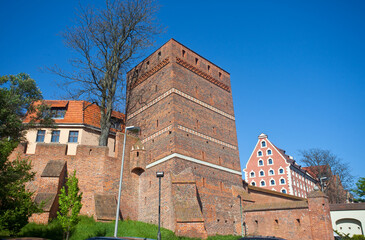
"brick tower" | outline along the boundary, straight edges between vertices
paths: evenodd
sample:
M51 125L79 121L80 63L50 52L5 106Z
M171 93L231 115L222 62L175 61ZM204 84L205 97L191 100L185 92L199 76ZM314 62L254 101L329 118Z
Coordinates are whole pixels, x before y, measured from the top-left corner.
M141 130L138 137L140 141L132 148L129 167L123 186L126 192L123 198L124 204L123 217L128 216L142 221L156 223L157 219L158 183L155 171L165 171L165 176L162 180L162 225L181 235L204 237L208 235L238 233L240 226L239 200L235 188L243 191L232 97L229 73L199 55L173 39L165 44L130 71L127 75L128 83L127 126L139 126Z

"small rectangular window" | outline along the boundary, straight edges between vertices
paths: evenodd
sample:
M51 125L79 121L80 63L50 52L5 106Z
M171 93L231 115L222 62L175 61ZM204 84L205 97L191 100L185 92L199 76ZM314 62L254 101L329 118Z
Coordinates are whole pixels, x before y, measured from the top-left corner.
M60 132L60 130L54 130L53 132L52 130L51 138L51 142L59 142Z
M57 119L64 119L65 114L66 110L66 108L62 107L52 107L51 110L51 114L52 118Z
M73 143L78 142L78 133L80 132L76 131L70 131L69 134L68 142Z
M37 133L36 142L44 142L45 134L45 130L38 130Z

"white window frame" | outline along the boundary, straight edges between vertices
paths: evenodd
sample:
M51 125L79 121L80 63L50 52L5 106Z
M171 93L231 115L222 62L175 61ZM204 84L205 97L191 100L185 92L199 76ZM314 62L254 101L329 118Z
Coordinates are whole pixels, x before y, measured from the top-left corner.
M267 186L266 185L266 184L265 180L261 180L260 182L260 186L263 187ZM264 182L264 185L262 185L262 182Z
M264 166L264 162L263 159L260 158L257 163L259 167L260 167ZM260 165L260 161L262 161L262 165Z
M262 150L258 150L257 152L257 156L260 157L264 156L263 155L263 154ZM261 155L259 155L259 152L261 152Z
M261 141L261 146L262 148L266 148L267 146L267 142L264 140ZM262 143L265 143L265 146L262 145Z
M265 171L261 169L259 172L259 177L264 177L265 175ZM261 175L261 172L263 172L263 175Z
M250 184L253 186L257 186L255 181L253 179L253 181L252 180ZM252 185L252 183L256 184L254 185Z
M286 185L286 182L284 177L281 177L279 181L279 184L282 185ZM284 183L281 182L282 178L284 181Z
M266 156L271 156L272 154L272 149L268 148L266 151ZM271 151L271 154L268 153L268 151Z
M274 162L272 158L271 157L267 159L267 165L273 165L274 165ZM269 162L269 161L271 158L272 162L271 164Z
M287 191L286 188L282 187L284 188L281 188L280 192L283 193L282 191L285 190L286 192L283 194L287 194Z
M278 175L282 175L285 174L285 171L283 167L280 167L278 170ZM280 173L280 169L284 170L283 171L283 173Z
M250 173L249 177L252 178L256 177L255 176L255 172L252 170ZM253 173L253 176L251 176L251 173Z
M271 177L269 184L270 182L270 186L276 186L276 183L274 179L272 178ZM274 181L274 184L271 183L271 181Z
M271 167L268 172L268 175L271 176L275 175L275 172ZM270 171L273 171L273 174L270 174Z

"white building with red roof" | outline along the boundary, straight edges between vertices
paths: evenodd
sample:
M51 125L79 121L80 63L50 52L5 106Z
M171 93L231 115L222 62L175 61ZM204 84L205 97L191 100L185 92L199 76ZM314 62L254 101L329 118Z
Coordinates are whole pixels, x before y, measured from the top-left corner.
M54 128L44 127L40 126L37 128L28 130L25 135L26 141L25 154L34 154L36 150L36 145L42 143L67 144L67 155L72 155L76 154L76 149L79 144L86 145L97 146L99 141L100 131L100 117L101 119L100 109L97 105L85 101L75 100L46 100L42 102L49 106L54 120ZM112 125L108 140L109 156L114 156L115 152L115 137L117 131L121 131L124 120L124 114L113 110L112 115ZM22 123L28 124L35 113L26 116ZM33 104L36 105L41 103L39 101Z
M277 147L269 140L267 135L262 133L259 137L256 145L246 165L246 167L243 171L245 176L245 181L251 185L289 194L300 197L306 198L309 191L312 191L317 182L318 181L299 165L296 162L291 156L287 155L285 151Z

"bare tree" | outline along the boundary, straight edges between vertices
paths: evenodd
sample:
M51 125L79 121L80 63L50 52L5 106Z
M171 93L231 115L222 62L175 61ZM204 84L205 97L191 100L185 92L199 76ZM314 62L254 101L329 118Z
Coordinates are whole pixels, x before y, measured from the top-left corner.
M324 191L329 198L330 203L342 203L346 201L348 192L346 189L350 189L353 179L348 164L328 150L313 148L314 149L304 150L300 151L301 155L301 163L307 167L309 167L311 171L318 179L323 178L327 178L324 182L325 186Z
M79 14L75 25L67 29L63 34L66 46L73 50L75 57L70 62L74 70L71 72L66 72L57 67L50 68L51 71L63 77L66 81L61 84L65 87L71 98L78 99L82 98L98 105L101 111L101 134L99 140L99 146L106 146L111 124L111 114L117 105L124 105L126 96L125 92L126 84L125 74L133 62L140 57L144 50L152 46L154 37L160 32L160 27L155 21L154 16L157 10L157 7L153 0L119 0L111 1L107 0L106 5L104 9L98 9L91 7L84 8L80 7Z

